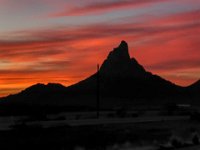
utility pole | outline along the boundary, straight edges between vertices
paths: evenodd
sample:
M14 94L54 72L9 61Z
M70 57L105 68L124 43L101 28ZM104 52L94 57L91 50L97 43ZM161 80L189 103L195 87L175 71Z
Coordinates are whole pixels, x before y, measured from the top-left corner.
M97 100L96 104L97 114L97 120L99 118L100 110L100 79L99 68L99 64L97 64Z

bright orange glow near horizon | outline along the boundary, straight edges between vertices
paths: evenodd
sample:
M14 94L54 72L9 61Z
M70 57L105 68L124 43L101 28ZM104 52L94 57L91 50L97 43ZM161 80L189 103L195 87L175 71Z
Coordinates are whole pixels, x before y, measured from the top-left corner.
M73 84L95 73L97 63L102 63L112 49L118 46L122 39L129 43L129 50L131 57L135 57L147 70L181 86L187 86L200 79L200 0L140 0L136 1L128 0L110 0L106 1L96 0L92 1L88 0L83 1L77 0L71 1L59 0L55 1L51 0L22 0L19 2L14 1L0 0L0 19L2 20L0 30L0 97L18 92L36 83L60 83L66 86Z

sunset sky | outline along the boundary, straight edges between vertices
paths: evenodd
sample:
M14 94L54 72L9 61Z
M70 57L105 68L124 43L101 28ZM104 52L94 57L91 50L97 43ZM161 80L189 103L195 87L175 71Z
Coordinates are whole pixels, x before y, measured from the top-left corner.
M129 45L130 53L131 57L135 57L147 70L179 85L186 86L200 79L200 0L0 0L0 96L4 96L12 93L16 93L29 86L39 82L44 83L52 82L61 83L66 86L70 85L87 77L95 72L97 63L101 64L111 50L119 44L121 40L126 40Z

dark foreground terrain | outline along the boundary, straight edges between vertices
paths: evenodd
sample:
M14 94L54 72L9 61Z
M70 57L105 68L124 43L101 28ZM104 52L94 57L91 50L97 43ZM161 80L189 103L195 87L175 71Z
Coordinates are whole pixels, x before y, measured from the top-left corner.
M36 126L27 126L24 124L16 125L13 130L4 131L0 131L1 148L5 150L14 150L25 149L32 150L49 149L56 150L91 149L128 149L128 147L140 147L151 146L145 148L146 150L155 149L159 149L160 145L169 143L172 138L177 138L177 141L183 143L185 142L192 143L192 134L200 132L200 122L190 119L188 120L151 122L130 124L113 124L105 125L83 126L76 126L72 127L68 126L63 126L47 128L42 128L40 125Z

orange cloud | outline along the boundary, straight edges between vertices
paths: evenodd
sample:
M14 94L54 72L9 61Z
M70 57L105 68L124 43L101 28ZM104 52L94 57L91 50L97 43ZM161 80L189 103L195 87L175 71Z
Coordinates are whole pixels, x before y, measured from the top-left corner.
M192 11L170 15L163 18L157 17L153 17L149 20L138 23L133 22L103 23L87 25L79 27L59 27L43 30L37 30L21 31L21 34L15 33L14 39L0 40L0 94L1 96L16 92L33 84L40 82L44 83L53 82L58 82L67 86L85 78L95 72L97 63L102 63L109 51L113 49L122 39L128 41L131 55L137 58L141 64L144 64L145 68L170 80L181 85L187 85L196 80L200 77L199 71L200 65L199 59L200 53L199 34L200 36L200 25L199 21L200 15L199 11L190 12Z

